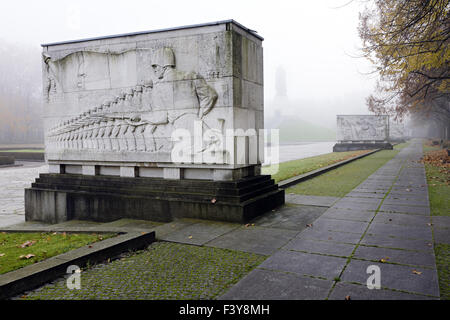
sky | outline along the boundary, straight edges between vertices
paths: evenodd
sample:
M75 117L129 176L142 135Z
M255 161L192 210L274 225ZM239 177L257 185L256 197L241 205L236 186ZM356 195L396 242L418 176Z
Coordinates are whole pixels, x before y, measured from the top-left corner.
M369 62L361 58L357 58L361 44L357 31L359 11L363 9L364 1L334 0L311 1L307 0L228 0L224 1L208 0L170 0L164 1L146 0L109 1L99 0L84 0L72 1L58 0L36 1L15 0L2 2L0 10L0 38L15 43L33 46L39 50L39 44L44 43L164 28L232 19L257 32L263 37L264 61L265 100L269 101L275 96L275 76L277 68L282 67L286 70L287 92L289 99L301 101L297 111L308 114L308 105L314 106L316 114L323 107L324 112L339 114L354 113L368 113L364 98L371 93L375 85L375 76L365 74L372 69ZM338 101L339 110L328 110ZM295 108L287 112L296 113ZM266 106L271 107L270 101Z

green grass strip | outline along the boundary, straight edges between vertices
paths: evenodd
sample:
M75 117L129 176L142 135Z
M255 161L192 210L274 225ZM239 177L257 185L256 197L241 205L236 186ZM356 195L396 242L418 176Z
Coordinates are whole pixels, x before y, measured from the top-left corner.
M326 196L343 197L365 180L374 172L397 155L399 151L405 147L407 143L395 145L394 150L383 150L330 171L312 179L300 183L286 190L287 193L293 193L307 195Z
M0 235L0 274L3 274L66 252L113 236L112 234L76 234L54 233L8 233L2 232ZM32 245L20 247L28 241ZM26 258L27 255L35 255L29 258Z

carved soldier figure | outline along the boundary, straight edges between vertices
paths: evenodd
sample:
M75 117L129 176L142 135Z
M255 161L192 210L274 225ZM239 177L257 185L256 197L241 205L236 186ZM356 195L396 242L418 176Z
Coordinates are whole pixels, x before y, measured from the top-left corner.
M152 55L151 60L153 72L152 111L149 115L143 115L143 119L149 122L153 126L147 126L145 133L147 143L152 140L152 149L169 151L171 148L169 141L172 131L178 128L188 129L193 134L193 125L195 120L201 120L209 113L216 103L218 96L215 90L207 84L203 77L193 72L186 72L175 69L175 56L172 49L167 47L156 50Z

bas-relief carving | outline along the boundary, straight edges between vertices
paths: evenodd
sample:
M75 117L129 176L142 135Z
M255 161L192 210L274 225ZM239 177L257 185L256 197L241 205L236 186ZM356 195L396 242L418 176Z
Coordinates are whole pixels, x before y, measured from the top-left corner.
M386 140L388 135L388 120L387 116L337 116L337 141L369 141L376 140L374 141Z
M218 96L215 90L207 84L204 78L195 72L184 72L176 68L174 51L170 48L165 47L154 51L151 57L152 74L145 83L127 89L117 96L110 100L91 108L87 111L61 123L51 129L47 136L47 146L50 152L61 152L65 150L80 150L111 151L169 152L172 148L171 135L172 131L179 128L186 129L192 133L195 119L201 121L205 129L209 129L207 116L215 106ZM80 78L78 86L83 86L83 80L86 76L84 66L85 60L78 58L80 68L78 74ZM219 131L224 129L224 119L213 119L220 125ZM46 64L50 67L57 63L47 59ZM82 54L74 57L84 57Z

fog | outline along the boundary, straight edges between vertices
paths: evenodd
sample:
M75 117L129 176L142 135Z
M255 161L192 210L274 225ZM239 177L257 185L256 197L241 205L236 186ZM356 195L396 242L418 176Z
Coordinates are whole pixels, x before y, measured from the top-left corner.
M33 79L34 83L20 82L24 89L40 92L41 82L40 74L28 75L29 72L40 72L40 44L61 41L202 23L228 19L232 19L255 31L264 38L264 68L266 123L272 126L277 118L293 116L329 128L334 128L337 114L368 114L365 98L374 89L375 77L364 74L371 70L369 62L356 56L361 43L357 32L358 14L363 8L364 2L354 1L347 4L348 0L309 1L287 0L279 1L233 0L221 1L201 0L183 1L179 0L165 1L54 1L23 1L3 2L0 14L0 42L2 46L0 61L13 61L18 67L8 71L8 77L19 79ZM40 110L39 102L33 101L35 110ZM19 66L29 65L31 61L37 65L24 68ZM279 90L279 86L284 87L281 100ZM285 70L281 76L276 74L279 69ZM28 54L15 55L17 50Z

